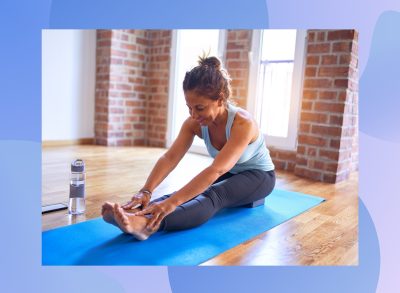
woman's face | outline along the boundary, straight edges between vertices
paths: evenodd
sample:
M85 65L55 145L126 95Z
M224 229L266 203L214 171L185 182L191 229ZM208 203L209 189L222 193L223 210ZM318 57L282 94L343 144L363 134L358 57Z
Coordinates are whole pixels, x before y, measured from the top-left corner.
M199 95L193 91L187 91L183 94L185 94L186 105L188 106L189 112L192 118L197 121L200 125L204 126L208 125L212 122L221 114L224 109L224 105L222 99L217 100L213 100L205 96Z

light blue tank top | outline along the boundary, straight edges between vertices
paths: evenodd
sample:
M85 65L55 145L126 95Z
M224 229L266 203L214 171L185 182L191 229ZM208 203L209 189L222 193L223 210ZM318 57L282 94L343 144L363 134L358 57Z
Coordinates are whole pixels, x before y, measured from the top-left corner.
M248 170L253 169L258 169L266 171L274 170L274 165L272 161L270 156L269 151L266 147L262 133L259 131L258 137L255 141L248 145L241 156L238 161L235 165L229 172L235 174ZM209 154L211 157L215 158L219 152L211 143L209 134L208 130L208 126L201 126L202 136ZM226 127L226 137L228 141L230 134L231 128L236 114L239 108L232 105L228 104L228 117Z

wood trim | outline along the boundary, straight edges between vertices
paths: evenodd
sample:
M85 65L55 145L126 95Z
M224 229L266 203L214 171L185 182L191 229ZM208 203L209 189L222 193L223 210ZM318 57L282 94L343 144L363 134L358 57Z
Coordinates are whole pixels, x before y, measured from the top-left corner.
M67 140L52 140L42 141L42 147L68 146L75 145L93 145L95 140L94 138L79 138L81 139Z

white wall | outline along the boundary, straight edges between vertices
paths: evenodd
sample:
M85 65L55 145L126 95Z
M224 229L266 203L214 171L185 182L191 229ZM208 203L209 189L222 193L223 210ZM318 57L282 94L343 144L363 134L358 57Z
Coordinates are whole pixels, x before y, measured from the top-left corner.
M94 112L95 90L96 30L42 30L42 141L55 140L73 140L81 138L94 138Z

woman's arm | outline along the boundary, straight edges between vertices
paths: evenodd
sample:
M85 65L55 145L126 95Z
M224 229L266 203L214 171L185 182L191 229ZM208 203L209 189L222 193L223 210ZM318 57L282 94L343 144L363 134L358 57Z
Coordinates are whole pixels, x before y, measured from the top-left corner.
M190 117L185 120L182 126L178 136L173 144L165 154L160 157L156 164L153 168L145 184L142 189L150 190L148 191L152 192L160 184L177 165L190 147L193 141L195 133L194 130L194 122Z
M230 137L224 146L214 160L212 164L197 175L187 184L168 199L166 201L176 206L181 205L201 193L211 185L216 179L230 170L237 162L252 139L254 135L258 130L256 123L252 119L244 118L239 116L239 121L236 121L232 127Z

